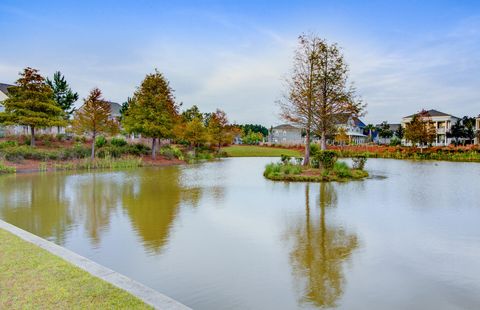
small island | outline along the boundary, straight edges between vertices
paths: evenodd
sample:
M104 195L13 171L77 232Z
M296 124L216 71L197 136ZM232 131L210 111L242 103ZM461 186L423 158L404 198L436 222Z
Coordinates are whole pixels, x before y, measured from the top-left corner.
M353 164L351 168L347 163L337 161L338 157L336 151L320 151L313 155L309 165L302 165L303 158L296 158L293 162L290 156L282 155L280 163L270 163L265 167L264 176L268 179L276 181L305 182L329 182L334 181L343 182L351 180L358 180L363 179L369 176L368 172L364 170L364 168L367 158L363 156L357 156L353 158Z

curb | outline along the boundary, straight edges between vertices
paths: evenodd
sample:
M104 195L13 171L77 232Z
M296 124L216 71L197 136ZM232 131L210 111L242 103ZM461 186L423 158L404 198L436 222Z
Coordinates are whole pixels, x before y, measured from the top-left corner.
M90 260L67 249L15 226L0 219L0 228L4 229L20 238L37 246L84 270L92 275L128 292L156 309L175 310L186 310L190 308L173 299L123 275Z

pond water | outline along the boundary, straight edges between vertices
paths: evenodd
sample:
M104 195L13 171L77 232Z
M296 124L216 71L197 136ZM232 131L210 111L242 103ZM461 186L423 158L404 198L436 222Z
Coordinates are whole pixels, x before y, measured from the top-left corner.
M196 165L107 172L20 174L0 177L0 217L6 221L54 242L139 281L195 309L306 309L329 308L364 309L479 309L480 303L480 163L423 162L371 159L366 166L372 177L364 181L341 183L284 183L265 180L262 175L264 165L278 159L258 158L233 158Z

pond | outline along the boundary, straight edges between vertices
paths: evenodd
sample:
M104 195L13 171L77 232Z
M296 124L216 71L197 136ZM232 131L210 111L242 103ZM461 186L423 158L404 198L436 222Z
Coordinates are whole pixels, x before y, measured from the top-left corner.
M101 172L19 174L0 176L0 217L4 220L65 247L143 283L195 309L315 309L319 308L370 309L474 309L480 306L480 163L420 162L379 159L369 159L366 169L372 174L368 180L344 183L285 183L266 180L262 175L264 165L278 159L260 158L232 158L197 165Z

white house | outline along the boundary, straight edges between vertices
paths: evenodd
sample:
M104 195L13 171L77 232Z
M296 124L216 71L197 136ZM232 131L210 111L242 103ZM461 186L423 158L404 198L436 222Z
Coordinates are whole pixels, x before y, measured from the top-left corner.
M6 126L0 129L0 135L23 135L21 134L30 135L30 130L28 126L21 126L17 125L15 126ZM0 112L4 112L4 108L1 103L8 98L8 88L15 85L0 83ZM36 129L36 134L56 134L65 132L65 128L61 127L59 128L55 126L55 127L40 128Z
M364 129L366 126L358 117L354 117L348 114L340 114L336 116L335 122L337 129L341 128L345 129L346 134L349 139L349 143L358 144L364 144L368 141L368 136L364 134Z
M432 109L427 111L425 115L430 118L434 125L436 130L436 138L432 145L437 146L444 146L448 145L452 143L452 139L447 137L447 133L449 133L453 124L460 120L460 118ZM406 128L406 125L412 121L414 115L407 116L402 119L402 127ZM402 141L408 145L408 141Z
M300 144L304 144L304 139L302 136L302 130L294 126L288 124L284 124L272 128L269 137L268 141L271 143L290 145Z

